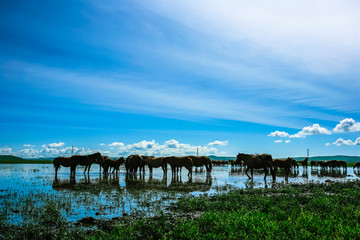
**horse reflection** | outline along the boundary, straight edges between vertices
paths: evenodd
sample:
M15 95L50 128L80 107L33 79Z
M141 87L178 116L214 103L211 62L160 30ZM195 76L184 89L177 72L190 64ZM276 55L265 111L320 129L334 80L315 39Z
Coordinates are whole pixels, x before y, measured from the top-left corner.
M70 176L70 180L60 179L56 177L55 178L52 186L54 190L62 191L64 190L78 192L85 192L93 194L98 195L103 192L109 192L116 191L121 192L123 191L119 184L119 178L115 176L113 177L109 177L105 174L104 176L94 180L91 182L89 176L85 175L84 178L80 179L76 182L75 176Z
M343 169L335 169L327 168L329 169L323 168L322 168L317 171L312 171L312 174L317 175L319 177L330 177L339 178L343 178L347 176L347 171Z
M167 188L168 191L185 192L192 192L197 191L204 192L209 191L212 185L212 178L210 173L206 174L205 182L198 179L189 178L188 181L184 182L183 183L181 179L172 178L170 184Z
M148 181L145 181L145 178L141 177L139 177L136 175L131 174L127 174L125 178L126 190L130 193L136 194L142 191L153 190L166 190L167 178L166 174L165 176L164 174L162 179L155 179L151 177L149 177Z

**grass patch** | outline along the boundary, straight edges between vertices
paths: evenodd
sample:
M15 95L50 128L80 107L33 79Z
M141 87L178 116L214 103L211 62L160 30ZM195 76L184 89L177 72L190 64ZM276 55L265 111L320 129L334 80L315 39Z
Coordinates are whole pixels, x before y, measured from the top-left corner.
M63 219L58 209L58 204L51 201L41 205L41 209L33 211L32 220L26 221L22 226L8 225L5 220L0 220L0 238L11 239L29 239L28 235L33 239L65 238L70 239L241 239L245 238L260 239L321 239L325 238L338 239L360 239L360 181L320 184L316 183L303 184L277 185L270 189L233 190L226 194L213 196L187 197L181 199L164 211L159 211L155 217L142 217L138 214L122 217L113 221L105 221L95 220L96 229L70 225Z
M123 223L115 225L111 232L100 231L93 235L93 239L135 239L139 238L158 239L240 239L245 238L264 239L320 239L324 238L345 239L356 239L360 237L360 181L355 182L324 184L299 184L287 186L283 188L268 189L236 190L227 194L211 197L207 196L184 198L173 205L170 213L154 218L138 219L130 224Z

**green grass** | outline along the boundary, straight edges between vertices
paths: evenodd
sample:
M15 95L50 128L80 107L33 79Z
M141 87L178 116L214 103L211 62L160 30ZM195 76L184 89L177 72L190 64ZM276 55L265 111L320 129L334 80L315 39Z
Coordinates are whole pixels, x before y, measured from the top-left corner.
M3 208L0 212L0 239L142 239L292 239L360 239L360 181L349 181L319 184L312 183L306 184L276 184L273 188L261 189L233 190L226 194L213 196L185 197L181 199L166 210L158 211L154 217L141 217L141 213L123 217L115 221L102 221L98 220L93 224L97 227L86 228L69 223L63 218L60 209L64 203L62 198L43 198L40 205L36 195L29 197L29 202L22 207L18 205L15 209L20 210L25 219L22 225L10 224L5 213L12 203L7 203L9 207Z
M268 189L236 190L227 194L211 197L206 196L198 197L189 197L181 199L171 208L168 214L163 213L156 217L135 219L125 218L106 230L97 230L86 237L94 239L241 239L245 238L256 239L360 239L360 181L343 183L296 185L287 186L282 188Z

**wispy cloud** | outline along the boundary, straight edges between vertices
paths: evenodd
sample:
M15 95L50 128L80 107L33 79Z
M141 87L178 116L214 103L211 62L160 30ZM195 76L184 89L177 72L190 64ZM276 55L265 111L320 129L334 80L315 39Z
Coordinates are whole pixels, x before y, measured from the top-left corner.
M343 71L349 66L359 60L360 47L356 44L360 39L359 31L357 31L357 24L360 20L360 5L358 1L349 1L345 2L336 0L314 2L309 0L298 2L291 2L280 0L269 2L260 0L252 2L228 0L219 2L214 0L179 1L164 1L148 4L149 8L158 13L183 24L188 27L222 39L235 42L246 43L252 47L256 44L263 51L270 52L295 63L302 63L304 67L316 71L326 72Z
M208 143L208 146L224 146L228 145L228 141L227 140L223 141L215 140L217 141L215 141Z

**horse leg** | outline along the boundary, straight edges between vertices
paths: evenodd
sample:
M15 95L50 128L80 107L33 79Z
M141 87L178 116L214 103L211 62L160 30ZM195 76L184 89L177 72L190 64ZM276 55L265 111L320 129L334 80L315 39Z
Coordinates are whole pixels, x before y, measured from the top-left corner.
M249 167L247 167L245 171L245 173L249 178L250 179L252 178L248 175L247 171L248 173Z
M268 168L264 167L265 177L264 175L264 180L266 180L267 173L267 169Z
M253 168L251 168L251 178L253 181Z

